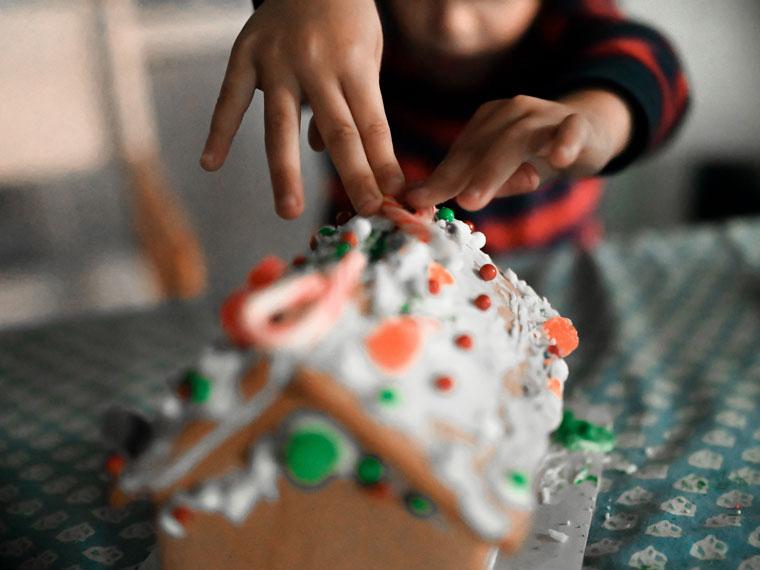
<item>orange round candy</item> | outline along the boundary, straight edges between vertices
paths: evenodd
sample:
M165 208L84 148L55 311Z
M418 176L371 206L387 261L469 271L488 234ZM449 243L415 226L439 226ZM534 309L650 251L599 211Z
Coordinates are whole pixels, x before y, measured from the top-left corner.
M563 358L569 355L578 347L579 341L578 333L569 319L562 317L555 317L543 323L543 328L548 337L555 342L549 348L549 352L557 355Z
M250 272L247 281L249 288L254 289L259 289L267 286L279 279L285 272L287 267L286 262L275 256L267 256L258 263Z

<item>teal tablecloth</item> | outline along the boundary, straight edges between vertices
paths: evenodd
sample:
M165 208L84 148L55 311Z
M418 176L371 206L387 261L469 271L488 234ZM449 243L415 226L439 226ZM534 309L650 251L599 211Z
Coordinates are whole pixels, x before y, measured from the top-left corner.
M620 443L605 472L586 551L587 568L760 568L760 221L672 234L649 234L604 244L591 255L562 249L538 260L505 260L575 322L582 336L581 349L572 357L569 396L612 408ZM148 505L135 505L124 511L113 511L105 506L105 481L97 430L98 415L109 401L118 400L144 407L162 390L163 379L193 359L198 348L215 334L213 312L207 305L177 305L139 314L103 316L28 330L0 333L0 568L125 568L141 563L155 543Z

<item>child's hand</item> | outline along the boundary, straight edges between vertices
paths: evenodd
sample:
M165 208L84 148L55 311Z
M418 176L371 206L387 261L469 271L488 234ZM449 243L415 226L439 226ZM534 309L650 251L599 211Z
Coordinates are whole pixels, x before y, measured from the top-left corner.
M299 149L300 107L302 100L309 101L314 113L309 140L318 151L326 146L355 209L364 215L376 212L382 204L382 192L393 194L404 188L404 178L394 152L379 86L379 72L383 46L381 23L373 0L267 0L248 21L235 42L213 116L210 131L200 163L207 170L219 169L227 157L232 141L256 89L264 91L266 147L277 213L285 218L296 218L303 210L303 189Z
M490 102L481 107L453 145L448 155L422 186L409 192L407 199L411 206L421 208L441 203L455 197L459 205L468 210L480 210L496 197L508 196L536 190L544 180L560 175L586 176L595 174L624 149L630 136L631 124L630 112L624 101L609 91L591 90L575 93L558 102L523 96Z

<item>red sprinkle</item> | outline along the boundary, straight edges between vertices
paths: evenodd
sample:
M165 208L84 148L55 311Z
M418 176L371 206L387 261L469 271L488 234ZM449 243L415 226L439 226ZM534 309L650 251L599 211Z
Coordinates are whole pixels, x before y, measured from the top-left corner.
M491 300L489 296L484 294L480 294L474 301L475 306L481 310L486 311L491 307Z
M343 225L353 218L354 214L349 211L340 211L336 217L336 221L337 225Z
M221 310L221 322L223 328L232 342L239 346L244 346L248 344L247 336L240 323L240 315L242 308L248 297L248 292L242 290L238 290L230 295L223 304Z
M465 220L464 222L469 228L471 232L475 232L476 231L476 227L474 223L470 220Z
M380 499L384 499L388 498L391 494L391 486L384 482L380 482L366 487L363 487L367 493L369 493L373 498Z
M172 517L178 522L184 526L188 524L193 519L193 514L189 508L183 506L179 506L174 508L171 512Z
M302 255L297 255L299 256L294 257L292 261L292 265L296 267L298 267L302 266L306 263L307 259L306 256Z
M105 469L108 474L112 477L118 477L122 471L126 463L125 459L121 455L117 454L111 454L106 460L105 465Z
M183 400L190 400L192 390L188 382L181 382L177 389L177 393L179 397Z
M275 256L267 256L259 262L259 264L252 269L248 277L248 286L252 289L257 289L265 287L269 285L281 277L284 273L286 269L286 264L279 258Z
M358 244L358 239L354 232L347 231L343 233L341 237L342 241L343 241L355 248Z
M437 389L443 392L447 392L454 388L454 380L449 376L439 376L435 381L435 385Z
M434 279L430 279L428 282L428 287L431 294L436 295L440 292L441 286L439 281Z
M494 265L489 263L482 266L479 271L479 275L483 280L488 281L495 279L498 274L498 270Z
M455 342L458 347L462 349L468 350L472 348L473 344L472 337L466 334L456 336Z
M309 242L309 246L312 251L316 250L318 246L318 241L316 235L312 235Z

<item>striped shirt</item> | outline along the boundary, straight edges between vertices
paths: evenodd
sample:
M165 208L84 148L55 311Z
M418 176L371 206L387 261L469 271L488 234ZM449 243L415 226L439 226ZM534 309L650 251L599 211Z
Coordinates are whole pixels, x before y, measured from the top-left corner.
M579 89L602 88L614 92L626 101L632 113L632 134L628 147L603 170L602 176L617 172L666 141L683 119L689 100L687 80L675 51L664 37L652 28L626 18L613 0L544 0L542 8L530 28L504 59L502 64L479 85L465 89L449 89L428 79L409 63L397 28L382 1L378 2L384 28L385 46L380 82L396 153L408 182L424 181L443 158L454 141L478 108L487 101L525 95L554 100ZM601 234L596 214L603 190L602 177L577 180L561 179L547 183L534 192L495 200L478 212L463 212L453 201L448 204L461 219L469 219L487 236L489 253L496 254L519 249L545 247L570 238L588 246ZM350 204L336 175L330 183L330 217L341 210L350 210Z

